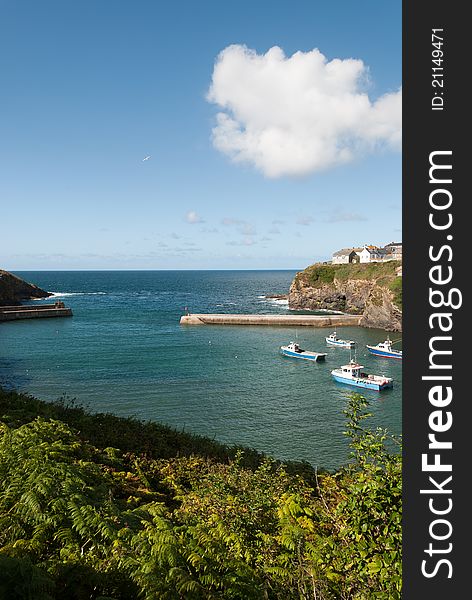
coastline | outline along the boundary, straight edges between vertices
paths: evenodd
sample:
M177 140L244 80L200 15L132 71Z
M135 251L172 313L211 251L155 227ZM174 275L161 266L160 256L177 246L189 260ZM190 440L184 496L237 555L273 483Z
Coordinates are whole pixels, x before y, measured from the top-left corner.
M73 319L22 321L1 324L5 363L0 368L0 379L10 386L51 401L66 394L99 411L154 420L230 443L237 443L256 448L275 457L301 458L333 469L346 458L346 445L341 433L342 411L348 389L334 384L329 371L349 360L349 352L328 349L327 365L310 368L284 361L278 349L293 339L309 350L326 351L327 328L299 326L223 326L188 327L178 324L186 304L196 313L212 313L217 303L223 306L216 311L263 315L287 316L286 306L264 301L260 296L280 295L280 290L289 289L294 272L239 272L142 272L138 273L94 272L44 272L32 279L44 288L65 296L75 315ZM401 367L359 355L369 371L393 375L399 386L387 393L388 402L375 403L375 423L399 433L401 416ZM342 338L357 339L360 348L385 340L385 331L354 326L337 330ZM310 441L290 443L287 436ZM333 316L321 310L317 319ZM301 310L289 316L306 318ZM45 346L48 352L38 352Z

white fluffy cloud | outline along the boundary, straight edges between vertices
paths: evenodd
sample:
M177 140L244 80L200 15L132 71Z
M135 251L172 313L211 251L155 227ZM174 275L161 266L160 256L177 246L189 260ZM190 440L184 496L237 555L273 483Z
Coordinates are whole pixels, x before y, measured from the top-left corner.
M357 156L381 148L401 149L401 90L386 94L372 102L365 89L368 78L368 69L361 60L349 58L329 60L317 49L307 52L297 52L288 58L277 45L261 55L243 45L231 45L222 51L217 58L207 99L221 109L212 133L214 146L235 161L252 164L268 177L298 176L325 169L353 160Z

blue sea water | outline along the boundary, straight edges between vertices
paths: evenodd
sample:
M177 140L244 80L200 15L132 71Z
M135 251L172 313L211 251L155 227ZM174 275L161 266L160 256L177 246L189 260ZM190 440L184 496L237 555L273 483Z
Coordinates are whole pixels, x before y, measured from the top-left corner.
M209 436L225 443L248 445L281 459L305 460L316 466L334 468L346 462L349 452L344 430L347 395L356 389L333 382L329 371L349 361L349 350L326 346L324 337L331 332L326 329L253 326L180 326L179 320L186 307L192 312L253 313L289 313L287 305L264 296L287 293L295 271L58 271L52 272L18 272L19 276L52 292L74 310L73 318L41 319L0 324L0 383L51 401L66 395L86 405L88 409L160 421L178 429ZM382 342L387 334L382 330L345 327L338 329L339 336L358 341L357 359L371 372L394 377L394 389L381 392L361 391L371 401L372 425L384 427L397 434L401 432L401 362L370 356L364 344ZM282 357L278 348L293 339L308 350L328 352L326 362L314 363Z

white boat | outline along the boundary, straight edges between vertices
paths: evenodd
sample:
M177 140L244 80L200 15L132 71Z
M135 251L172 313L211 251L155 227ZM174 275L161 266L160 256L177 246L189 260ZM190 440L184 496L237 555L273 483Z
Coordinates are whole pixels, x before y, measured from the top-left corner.
M377 356L388 358L392 358L402 360L402 351L400 350L393 349L391 340L387 336L387 340L376 345L366 345L370 353Z
M393 387L393 379L391 378L380 375L373 375L362 372L363 366L352 360L348 364L332 371L331 372L333 378L340 383L373 390L380 391L384 389Z
M315 362L319 360L324 360L326 356L326 353L322 353L302 350L298 344L291 341L287 346L281 346L280 350L283 355L290 357L297 358L314 361Z
M325 338L326 342L331 345L340 347L349 348L353 348L355 345L355 341L351 340L345 340L337 337L337 333L335 330L334 332Z

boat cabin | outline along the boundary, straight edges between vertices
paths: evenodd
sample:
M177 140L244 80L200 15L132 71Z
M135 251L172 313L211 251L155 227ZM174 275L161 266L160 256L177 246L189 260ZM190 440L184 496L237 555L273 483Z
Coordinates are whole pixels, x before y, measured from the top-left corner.
M290 343L288 346L288 349L294 352L300 353L304 352L303 351L297 343L291 342Z
M352 362L347 365L342 366L340 370L344 373L353 377L361 377L366 375L360 371L365 367L357 363Z
M385 342L382 342L377 345L378 348L381 349L388 351L391 351L392 349L392 343L390 339L388 337L386 341L385 339Z

